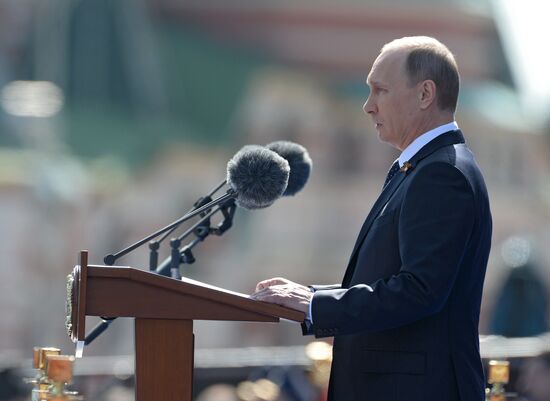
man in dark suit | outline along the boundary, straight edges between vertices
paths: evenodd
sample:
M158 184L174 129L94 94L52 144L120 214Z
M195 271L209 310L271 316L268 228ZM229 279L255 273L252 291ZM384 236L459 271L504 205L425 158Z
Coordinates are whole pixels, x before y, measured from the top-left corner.
M459 77L454 57L444 45L431 37L401 38L385 45L374 63L367 80L371 90L363 111L372 117L380 139L403 152L391 168L382 191L362 226L341 285L307 287L282 278L276 278L259 282L252 298L284 305L306 312L308 319L303 325L305 334L313 334L317 337L334 336L333 359L329 388L329 401L483 401L485 382L479 351L478 326L482 289L491 241L492 223L487 192L482 175L454 119L459 87Z

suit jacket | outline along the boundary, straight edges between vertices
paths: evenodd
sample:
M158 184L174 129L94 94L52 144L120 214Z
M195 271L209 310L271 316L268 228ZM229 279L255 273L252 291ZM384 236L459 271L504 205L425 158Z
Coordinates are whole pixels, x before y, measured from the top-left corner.
M313 325L304 326L305 334L313 334L317 337L334 336L333 358L329 389L329 401L484 401L485 380L479 352L478 323L483 284L491 241L492 223L486 186L473 155L465 144L462 133L458 130L446 133L429 142L409 161L411 167L396 174L384 189L363 224L341 285L335 286L316 286L312 304Z

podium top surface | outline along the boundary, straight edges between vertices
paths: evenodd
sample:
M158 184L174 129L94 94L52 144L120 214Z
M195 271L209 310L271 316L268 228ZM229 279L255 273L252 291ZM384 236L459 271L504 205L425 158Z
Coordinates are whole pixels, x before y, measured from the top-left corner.
M254 300L247 295L228 290L195 280L185 278L181 280L174 279L131 267L115 266L89 265L87 269L87 305L91 308L95 306L103 308L106 304L105 300L109 299L109 303L115 310L117 304L121 306L131 299L136 317L157 317L170 318L168 309L176 311L181 308L172 318L182 318L182 316L191 316L195 320L232 320L255 321L278 321L280 318L298 322L304 321L305 316L303 312L277 305ZM98 316L104 316L103 310ZM109 316L118 316L111 313Z
M147 319L208 320L264 322L277 322L283 319L301 323L305 318L305 313L296 310L251 299L248 295L235 292L190 279L176 280L147 271L125 266L88 265L88 251L80 251L79 261L67 279L66 327L70 338L75 342L85 340L85 316L118 317L129 317Z

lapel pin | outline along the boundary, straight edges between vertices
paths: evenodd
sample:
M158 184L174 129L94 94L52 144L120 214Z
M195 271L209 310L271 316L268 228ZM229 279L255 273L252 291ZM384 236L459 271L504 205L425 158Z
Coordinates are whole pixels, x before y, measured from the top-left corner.
M412 164L408 161L403 164L399 171L402 173L403 173L407 174L409 170L412 170L414 168Z

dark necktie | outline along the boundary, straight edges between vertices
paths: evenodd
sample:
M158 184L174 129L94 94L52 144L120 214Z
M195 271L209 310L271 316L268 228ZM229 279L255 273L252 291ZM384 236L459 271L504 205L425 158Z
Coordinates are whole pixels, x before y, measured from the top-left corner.
M392 165L389 170L386 177L383 187L384 188L398 171L399 171L400 168L398 160L396 160Z

